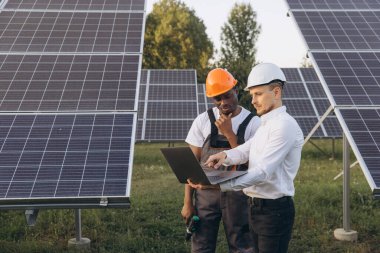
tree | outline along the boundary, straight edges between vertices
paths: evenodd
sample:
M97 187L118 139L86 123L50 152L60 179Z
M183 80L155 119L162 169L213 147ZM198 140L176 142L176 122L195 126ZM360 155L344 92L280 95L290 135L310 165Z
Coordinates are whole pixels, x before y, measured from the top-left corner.
M177 0L162 0L154 5L152 12L147 16L143 57L143 68L154 69L193 68L197 70L199 80L204 80L208 70L208 63L213 53L213 45L206 33L206 28L202 20L196 16L194 10L189 9L185 4Z
M238 86L240 98L240 104L247 108L251 108L251 100L249 94L243 90L246 86L248 76L252 68L256 63L256 57L255 59L256 50L255 45L260 31L260 27L256 22L256 14L253 10L250 4L235 4L230 13L227 21L222 28L221 40L222 44L220 52L221 54L220 58L217 64L220 67L227 68L234 76L238 81Z

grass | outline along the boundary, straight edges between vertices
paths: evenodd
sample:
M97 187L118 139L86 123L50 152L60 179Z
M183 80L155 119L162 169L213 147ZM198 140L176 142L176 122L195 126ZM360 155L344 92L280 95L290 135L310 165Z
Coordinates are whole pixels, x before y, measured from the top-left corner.
M172 253L190 252L190 245L184 241L185 228L180 217L183 197L183 186L179 184L160 153L159 148L168 145L166 143L136 144L135 151L131 199L131 209L94 209L82 210L82 235L91 239L91 252L153 252ZM359 239L354 243L336 241L333 236L334 229L342 227L342 177L334 182L333 178L341 171L342 166L340 144L338 140L336 160L330 160L311 145L305 144L300 170L295 180L296 192L295 200L296 206L296 218L289 252L302 253L327 252L342 253L355 252L359 253L380 252L380 202L373 199L372 194L360 168L356 167L351 170L351 228L358 231ZM0 211L0 252L71 252L67 247L67 241L75 236L74 210L41 210L35 227L27 227L23 210ZM217 252L227 252L227 247L221 225ZM316 141L319 146L328 151L331 145L330 141L326 140Z

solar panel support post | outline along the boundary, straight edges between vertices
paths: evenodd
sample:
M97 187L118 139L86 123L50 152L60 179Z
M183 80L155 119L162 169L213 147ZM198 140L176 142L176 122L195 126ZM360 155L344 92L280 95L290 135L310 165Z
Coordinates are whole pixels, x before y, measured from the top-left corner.
M37 218L39 210L40 209L29 209L25 211L26 220L29 227L30 226L34 226L36 223Z
M73 238L68 241L68 247L71 248L75 248L73 247L83 250L90 249L90 239L83 237L82 238L81 223L81 209L75 209L75 224L76 234L76 238Z
M343 178L343 228L339 228L334 231L334 235L337 240L346 241L357 241L358 234L355 230L351 230L350 223L350 171L350 151L349 144L347 138L345 134L343 134L343 171L344 169Z
M315 132L320 126L326 118L331 112L333 110L333 106L331 104L330 106L319 120L317 123L310 132L304 140L304 144L306 144L308 142Z
M332 138L332 153L330 159L331 160L335 160L335 138Z

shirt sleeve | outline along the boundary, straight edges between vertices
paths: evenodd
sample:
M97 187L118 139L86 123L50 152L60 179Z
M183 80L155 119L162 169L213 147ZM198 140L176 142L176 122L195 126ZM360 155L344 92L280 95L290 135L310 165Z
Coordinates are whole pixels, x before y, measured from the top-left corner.
M224 152L227 154L227 157L224 163L224 164L228 166L232 165L243 164L247 162L249 158L250 149L252 141L252 138L251 138L243 144L232 149L223 151Z
M220 184L221 191L240 190L249 187L253 185L257 185L265 181L272 176L276 169L280 169L281 165L284 161L286 156L294 145L298 133L293 128L293 124L290 124L289 121L281 122L273 126L266 145L263 151L263 158L256 162L254 167L249 169L247 174ZM228 162L235 162L238 158L238 152L231 150L226 152L228 158ZM255 159L254 157L249 157L250 160ZM233 152L230 157L229 151ZM239 154L239 158L244 156Z
M199 114L195 120L194 120L186 138L185 142L196 147L202 147L203 143L204 143L204 139L201 128L202 123L201 121L202 113L200 116Z

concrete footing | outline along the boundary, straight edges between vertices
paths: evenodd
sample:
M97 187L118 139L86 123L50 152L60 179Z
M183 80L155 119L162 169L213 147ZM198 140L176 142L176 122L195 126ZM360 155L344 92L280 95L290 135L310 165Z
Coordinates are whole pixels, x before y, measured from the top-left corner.
M357 241L358 237L358 235L357 231L352 230L348 231L346 231L342 228L339 228L334 230L334 236L337 240L344 241L349 241L353 242Z
M90 246L91 240L87 238L82 237L81 240L78 241L76 238L73 238L68 241L68 248L71 249L76 249L82 251L90 250Z

